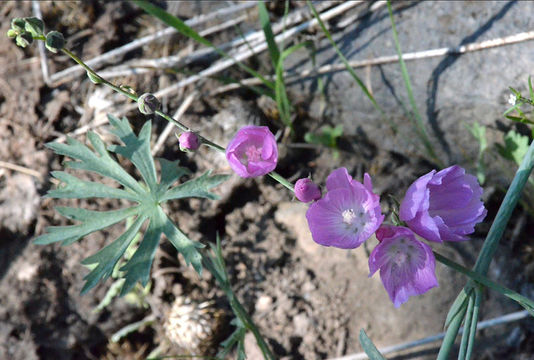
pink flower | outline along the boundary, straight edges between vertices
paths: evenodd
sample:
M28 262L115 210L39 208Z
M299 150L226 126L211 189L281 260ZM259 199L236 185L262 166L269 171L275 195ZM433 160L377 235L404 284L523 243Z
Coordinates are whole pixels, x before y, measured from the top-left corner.
M438 285L435 273L435 259L431 249L428 245L416 239L414 234L409 228L392 226L383 226L375 233L380 242L371 253L369 260L370 277L379 269L382 282L389 296L395 307L399 307L403 303L411 296L419 295Z
M321 191L319 187L308 178L303 178L298 180L297 180L294 187L295 193L296 198L301 201L306 203L312 201L321 199Z
M232 169L240 176L244 178L261 176L266 174L275 169L277 162L278 154L276 141L274 136L266 126L245 126L239 130L226 148L226 157Z
M373 193L371 180L369 174L364 175L364 185L352 179L349 175L346 168L340 168L333 171L327 179L326 184L327 192L325 196L311 205L306 214L307 221L314 241L321 245L348 249L358 247L374 233L383 221L384 217L381 213L379 196Z
M469 239L466 235L474 233L474 226L485 218L487 212L480 198L483 192L475 176L466 174L464 169L456 165L437 172L434 170L416 180L407 190L405 197L400 206L400 219L406 223L410 229L420 236L430 241L438 242L449 241L461 241Z
M179 137L179 144L180 148L182 151L186 151L190 150L193 151L198 149L200 145L200 142L198 136L194 133L189 131L187 132L183 132Z

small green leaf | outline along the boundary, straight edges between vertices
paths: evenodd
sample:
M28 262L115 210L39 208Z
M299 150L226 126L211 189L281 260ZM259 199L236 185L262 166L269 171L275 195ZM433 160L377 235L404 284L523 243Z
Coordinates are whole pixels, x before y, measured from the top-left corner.
M34 17L28 17L24 19L25 21L25 30L31 33L34 38L36 37L43 36L44 26L44 24L42 20L38 18Z
M65 44L65 40L62 33L61 33L57 31L51 31L46 35L45 46L48 50L54 53L56 53L63 48Z
M363 349L368 356L370 360L386 360L373 343L369 338L363 329L360 330L359 339L360 343Z
M529 145L529 140L528 136L521 135L513 130L511 130L504 136L504 146L496 143L500 155L507 159L514 161L518 165L520 164L528 149Z

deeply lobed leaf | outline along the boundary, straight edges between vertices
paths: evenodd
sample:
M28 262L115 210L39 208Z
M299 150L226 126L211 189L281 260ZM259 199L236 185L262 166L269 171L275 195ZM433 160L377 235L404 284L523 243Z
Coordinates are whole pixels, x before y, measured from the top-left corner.
M116 188L96 182L82 180L73 175L60 171L52 172L53 176L62 182L61 186L48 192L47 197L56 198L86 198L93 197L123 199L138 203L134 206L112 211L96 211L70 207L59 207L55 209L63 216L81 223L76 225L48 227L46 233L35 239L36 244L48 244L61 241L63 245L70 244L93 232L103 229L131 217L135 220L119 237L95 254L85 259L84 264L95 264L88 275L82 293L89 291L100 281L123 272L125 279L121 291L121 296L130 291L139 280L145 287L149 280L150 270L161 235L164 234L183 256L187 264L191 264L200 275L202 270L201 255L197 250L205 245L191 240L167 217L159 204L169 200L189 197L218 198L209 190L226 179L225 175L212 175L209 171L199 177L172 188L171 186L183 176L190 173L188 169L179 166L179 162L160 159L162 173L158 184L155 166L150 149L151 124L147 121L137 137L126 118L119 119L109 115L112 132L122 141L123 145L114 145L107 147L96 133L87 133L94 150L74 139L68 139L67 144L53 143L46 145L57 153L73 158L65 164L74 169L90 171L115 180L125 188ZM128 248L147 219L149 224L142 240L130 259L118 271L114 270ZM119 154L132 162L141 175L143 185L128 173L111 155L109 151Z

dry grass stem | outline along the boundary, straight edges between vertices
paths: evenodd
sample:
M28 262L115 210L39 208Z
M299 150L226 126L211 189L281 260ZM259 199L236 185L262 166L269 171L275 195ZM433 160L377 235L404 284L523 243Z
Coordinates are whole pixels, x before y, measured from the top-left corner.
M43 179L42 175L38 172L32 169L27 168L22 166L16 165L8 162L0 161L0 168L4 168L26 174L36 178L40 180L44 180Z
M159 40L177 32L174 28L167 28L136 40L89 60L85 63L91 67L95 67L120 55L143 46L155 40ZM218 17L231 14L248 9L256 5L254 2L246 2L240 4L224 8L205 15L199 15L184 22L189 26L196 26ZM74 76L84 72L82 68L77 65L75 65L56 73L50 76L50 81L57 85L67 81Z

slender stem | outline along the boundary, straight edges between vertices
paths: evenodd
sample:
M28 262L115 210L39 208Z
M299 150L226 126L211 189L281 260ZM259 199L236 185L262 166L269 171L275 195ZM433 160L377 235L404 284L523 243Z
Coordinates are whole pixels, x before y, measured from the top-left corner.
M69 56L73 60L81 66L102 84L127 97L134 101L138 102L138 96L119 87L98 75L93 69L86 64L77 56L68 49L63 48L62 52ZM155 113L170 122L183 131L192 131L189 127L165 113L158 110ZM294 191L293 185L286 179L274 171L268 174L269 175L292 192ZM207 146L217 151L224 152L225 148L198 134L197 135L201 142ZM42 38L35 38L41 40L46 40L43 36Z
M459 312L455 314L450 323L444 338L437 357L437 360L449 360L449 353L455 341L461 325L467 310L467 306L463 306Z
M516 206L522 191L534 167L534 140L530 145L523 159L503 200L486 238L486 239L477 259L474 270L482 274L486 274L495 252L501 239L507 224Z
M466 355L465 359L470 360L474 345L475 341L475 337L478 323L478 318L479 310L481 302L482 295L481 286L476 286L474 290L475 301L472 313L472 319L470 332L470 336L467 347Z
M514 291L491 280L477 272L469 269L459 264L436 252L434 252L435 257L438 261L451 268L467 276L471 279L493 290L498 292L511 299L515 301L528 310L532 312L534 309L534 301L525 297Z
M464 324L464 332L463 332L459 351L458 360L465 360L465 356L467 351L468 343L470 336L472 318L472 314L475 300L473 296L469 296L468 305L466 315L467 315Z

